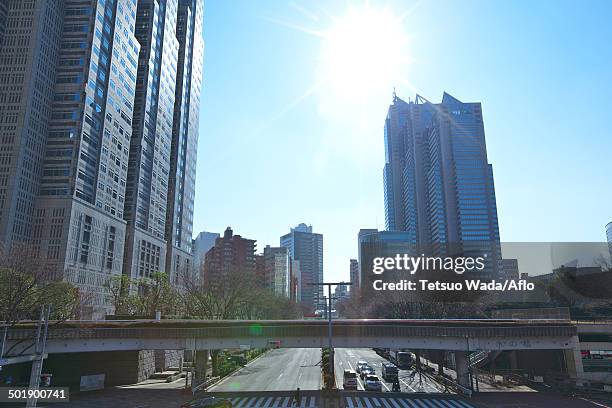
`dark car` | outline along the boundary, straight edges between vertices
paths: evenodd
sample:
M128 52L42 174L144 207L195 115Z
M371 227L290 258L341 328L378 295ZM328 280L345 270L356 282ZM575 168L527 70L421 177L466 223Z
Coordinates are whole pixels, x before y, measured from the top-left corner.
M394 364L390 363L383 363L382 368L382 378L388 381L394 381L398 379L398 375L399 371L397 367Z
M232 408L232 402L226 399L211 397L193 400L182 405L181 404L181 408Z

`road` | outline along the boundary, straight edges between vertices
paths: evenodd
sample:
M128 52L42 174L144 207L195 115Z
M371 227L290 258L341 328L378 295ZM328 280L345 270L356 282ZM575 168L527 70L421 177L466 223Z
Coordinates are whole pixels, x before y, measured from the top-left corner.
M292 407L293 390L299 387L303 390L319 390L321 386L320 363L321 349L277 349L268 352L209 389L213 392L266 391L288 391L284 393L257 393L233 395L237 407ZM381 394L361 392L345 396L347 407L360 408L377 406L430 408L449 407L473 408L476 401L480 407L495 408L513 408L518 407L594 408L611 407L607 403L593 402L587 400L532 392L496 393L489 392L480 394L467 402L456 395L438 396L430 399L414 392L441 392L444 388L423 375L420 383L418 374L411 370L400 370L401 389L406 393L400 396L385 392ZM191 399L191 392L184 389L184 378L171 383L158 380L151 380L133 385L113 387L102 390L71 395L71 402L64 404L67 408L115 408L124 407L147 408L178 408L182 402ZM342 374L345 367L353 368L358 360L367 360L376 370L377 374L381 374L381 365L385 360L369 349L336 349L336 375L338 386L342 388ZM302 407L314 407L318 393L302 397ZM384 382L383 391L390 389L392 384ZM361 382L359 388L364 389Z
M321 369L319 364L321 359L321 349L276 349L270 351L211 388L208 390L217 392L240 391L271 391L294 390L298 387L304 390L319 390L321 386Z
M343 373L344 369L355 369L356 362L360 360L365 360L375 369L376 373L382 381L383 387L383 391L391 391L392 383L382 380L382 363L389 361L377 354L371 349L335 349L335 369L336 383L338 388L342 388L343 380ZM415 370L400 370L399 375L400 385L402 392L444 392L444 386L439 384L428 377L424 375L420 376ZM358 389L363 390L363 382L358 377Z
M321 386L320 364L321 354L321 349L307 349L282 349L272 350L211 388L210 391L220 392L239 391L272 391L293 390L299 387L303 390L319 390ZM353 369L357 361L362 360L368 361L380 376L382 368L382 363L387 361L370 349L335 349L335 373L338 387L342 389L343 371L346 367ZM444 387L426 376L421 376L414 370L400 370L400 385L403 392L444 392ZM393 384L383 381L383 391L390 391ZM363 391L363 382L358 378L359 389Z

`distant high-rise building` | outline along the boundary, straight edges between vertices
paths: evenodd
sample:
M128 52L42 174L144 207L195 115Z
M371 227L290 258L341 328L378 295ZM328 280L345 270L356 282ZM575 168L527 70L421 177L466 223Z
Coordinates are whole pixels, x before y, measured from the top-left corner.
M606 233L607 241L611 259L612 261L612 222L611 222L606 225Z
M300 262L296 260L289 258L290 274L290 288L289 286L290 294L290 299L297 303L301 303L301 277Z
M302 305L307 310L314 311L317 306L316 301L323 302L323 287L319 286L314 286L311 284L323 282L323 236L317 233L313 233L312 227L302 223L295 228L291 228L290 232L280 238L280 246L287 248L290 259L299 261L300 278L298 284L300 288L299 298Z
M384 179L386 228L390 231L403 231L407 233L409 242L416 244L418 252L439 255L487 256L485 272L488 276L497 277L501 269L501 253L492 167L487 160L486 147L481 103L464 103L444 92L442 103L434 104L417 95L416 100L407 102L395 96L389 109L385 124L385 156Z
M106 287L112 277L125 272L133 277L150 276L152 272L166 271L167 211L179 211L184 215L173 228L181 231L186 253L191 254L191 234L192 189L177 179L175 192L168 185L170 172L193 184L193 139L198 138L196 127L202 64L202 0L179 0L161 0L66 0L60 1L30 0L24 1L0 1L0 163L0 242L27 241L57 268L58 277L78 286L90 303L83 315L98 318L111 311ZM172 133L175 122L188 124L188 130L176 136ZM180 210L170 209L168 199L184 203ZM181 24L189 26L190 39L182 35ZM176 93L181 93L180 110L176 105ZM181 10L191 16L182 23ZM177 158L176 170L170 163L173 157ZM170 152L175 145L177 156Z
M265 287L266 272L266 268L265 259L263 254L255 254L255 279L254 283L261 288Z
M334 289L333 304L335 309L337 303L349 297L349 290L348 285L340 284L342 285L337 285Z
M198 234L198 236L193 241L192 248L193 246L193 254L194 262L193 260L194 269L197 275L201 277L203 263L205 254L215 245L216 239L220 237L220 233L215 233L203 231Z
M256 241L251 239L246 239L238 235L234 235L232 230L229 226L225 231L222 237L217 238L214 246L206 253L204 263L203 271L204 283L213 287L221 284L232 275L240 277L241 276L254 278L256 270L256 258L255 253Z
M290 283L290 271L288 251L286 247L270 247L269 245L264 248L263 256L265 261L265 272L264 277L265 287L271 290L278 296L289 297Z
M359 271L359 264L357 260L358 259L350 259L350 275L351 289L349 290L358 289L360 286Z
M365 230L361 229L358 236L359 250L359 275L360 287L363 292L367 292L372 290L373 279L381 279L381 275L377 275L373 274L373 266L374 258L383 257L394 257L399 254L400 255L406 254L411 256L415 256L415 246L410 241L411 236L409 232L401 231L380 231L369 229Z
M518 280L520 277L520 275L518 263L518 259L502 259L503 271L503 278L511 280Z

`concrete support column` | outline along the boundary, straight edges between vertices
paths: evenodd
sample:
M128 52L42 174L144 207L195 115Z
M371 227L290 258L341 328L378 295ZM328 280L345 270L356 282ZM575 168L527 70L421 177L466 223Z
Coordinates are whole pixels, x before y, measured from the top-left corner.
M195 357L195 379L194 384L199 384L203 382L206 378L209 354L209 350L197 350Z
M466 388L471 389L471 385L469 375L469 369L467 352L463 351L455 351L455 362L456 366L457 380L458 384Z
M584 371L579 340L577 335L572 338L573 349L567 349L563 351L568 374L570 378L575 379L577 384L582 384L584 380Z
M514 351L510 351L509 355L510 367L512 370L516 370L518 367L518 351L516 350L512 350Z

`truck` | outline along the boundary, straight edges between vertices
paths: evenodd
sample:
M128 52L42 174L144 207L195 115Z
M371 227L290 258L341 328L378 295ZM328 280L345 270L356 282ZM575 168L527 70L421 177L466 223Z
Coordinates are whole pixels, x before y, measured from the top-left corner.
M398 367L404 369L409 368L413 362L412 354L408 351L403 349L389 349L389 360L393 363Z

